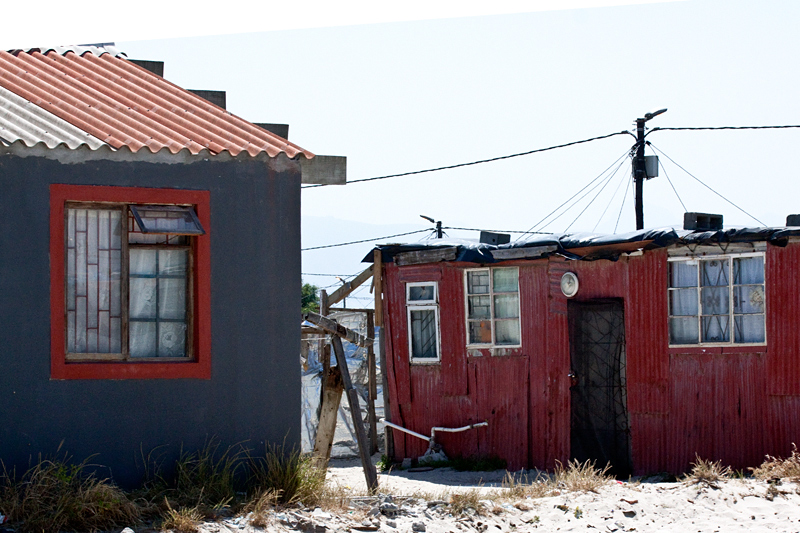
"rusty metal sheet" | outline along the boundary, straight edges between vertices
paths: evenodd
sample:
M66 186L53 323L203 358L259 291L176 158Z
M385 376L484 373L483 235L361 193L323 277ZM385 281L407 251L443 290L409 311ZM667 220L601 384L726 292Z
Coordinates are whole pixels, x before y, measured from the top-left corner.
M767 374L769 378L767 384L770 394L783 395L800 395L800 328L787 319L797 317L800 307L800 276L797 271L800 260L800 243L790 243L785 249L773 246L768 247L765 262L765 278L767 315L767 339L768 347Z
M126 147L135 152L145 147L154 153L166 148L173 153L186 149L193 154L206 150L213 155L226 151L235 156L244 150L252 156L264 152L273 157L283 152L291 158L301 154L310 159L313 154L274 134L256 126L128 61L121 55L109 53L103 48L85 47L58 50L0 51L0 86L80 129L116 149Z

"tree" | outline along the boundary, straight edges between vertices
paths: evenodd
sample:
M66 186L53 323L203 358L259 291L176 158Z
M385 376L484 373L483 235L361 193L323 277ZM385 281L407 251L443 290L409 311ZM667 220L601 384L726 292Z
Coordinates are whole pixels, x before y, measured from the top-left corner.
M314 312L319 312L319 301L318 292L319 288L317 286L307 283L302 284L301 313Z

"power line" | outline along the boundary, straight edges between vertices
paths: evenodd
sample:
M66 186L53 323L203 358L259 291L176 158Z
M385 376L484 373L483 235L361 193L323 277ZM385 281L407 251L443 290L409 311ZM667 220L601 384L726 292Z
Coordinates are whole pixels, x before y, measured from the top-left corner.
M537 232L513 230L506 230L484 229L473 228L453 227L443 227L443 229L459 230L468 231L486 231L500 233L536 233L551 234L551 232Z
M620 135L630 135L630 131L622 131L609 134L553 146L502 156L486 159L428 169L375 177L352 180L347 182L348 185L354 183L373 181L439 171L493 162L523 156L581 144L604 139ZM300 187L304 189L309 188L326 186L329 184L316 184Z
M774 129L781 129L800 128L800 125L769 125L767 126L729 126L707 127L656 127L651 129L648 133L648 135L656 131L692 131L715 130L751 130Z
M651 143L650 146L668 159L686 173L705 187L740 211L753 219L763 226L767 225L728 199L682 167L666 154Z
M685 205L678 193L673 183L669 177L666 169L663 164L659 160L658 165L662 169L667 180L670 185L671 186L684 210L684 212L689 212Z
M429 229L425 229L423 230L418 230L409 232L386 236L374 238L348 242L333 244L319 246L306 248L301 249L301 251L306 251L313 250L336 247L344 246L363 243L370 242L415 234L425 232L429 232Z
M625 193L623 195L623 199L620 210L614 230L614 234L616 234L621 217L627 197L627 195L630 185L633 180L632 179L626 180L627 184L626 185Z
M347 277L352 275L344 274L335 274L313 273L301 273L302 276L311 276L332 277Z
M564 232L568 231L571 227L585 212L593 203L599 196L607 186L625 162L625 160L622 160L615 170L609 176L602 184L602 185L598 191L595 195L584 208L576 217L573 221L564 231ZM589 194L590 190L579 200L581 200Z
M629 149L625 149L627 150L616 160L586 185L544 217L516 239L515 242L520 240L525 234L534 233L533 230L545 221L576 197L598 180L617 163L629 154Z
M612 196L609 200L606 207L595 225L592 230L594 232L597 228L608 211L612 204L623 182L627 181L624 174L622 178L618 184ZM619 167L616 169L615 174L621 168L622 162ZM624 204L624 198L623 201Z

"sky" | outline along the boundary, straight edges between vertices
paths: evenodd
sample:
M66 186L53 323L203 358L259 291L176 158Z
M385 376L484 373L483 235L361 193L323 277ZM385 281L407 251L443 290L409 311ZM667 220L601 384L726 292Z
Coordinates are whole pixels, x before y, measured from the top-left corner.
M494 1L495 11L477 2L410 3L405 11L374 10L374 2L345 2L347 9L335 12L310 0L292 6L293 11L243 12L232 27L227 9L213 28L206 10L201 25L189 15L180 25L149 24L149 34L133 22L127 30L110 26L113 35L86 33L82 42L112 41L131 58L165 61L165 78L188 89L227 90L228 111L254 122L289 123L291 141L317 154L347 156L348 181L421 170L519 153L634 129L634 119L661 107L669 110L648 122L648 127L800 125L800 101L797 97L800 2L788 0L743 1L739 0L515 2ZM368 239L429 228L421 214L443 221L444 226L487 230L622 233L635 229L629 158L633 136L620 135L579 145L455 169L346 185L302 190L303 248ZM681 226L684 210L723 214L726 226L784 225L787 214L800 212L800 188L792 158L800 138L800 129L723 131L653 131L647 153L660 155L661 174L644 185L645 227ZM338 284L336 278L310 274L356 275L373 243L303 251L303 280L323 287ZM599 186L548 226L536 223L597 177ZM413 242L428 237L426 232L377 242ZM477 231L447 230L449 237L477 238ZM354 297L361 307L369 304L368 288Z

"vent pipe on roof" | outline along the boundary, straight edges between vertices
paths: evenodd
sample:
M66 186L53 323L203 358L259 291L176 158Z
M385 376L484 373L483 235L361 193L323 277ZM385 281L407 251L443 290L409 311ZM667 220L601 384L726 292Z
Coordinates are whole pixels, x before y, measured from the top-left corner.
M164 68L164 61L157 61L139 60L129 59L128 61L139 66L152 73L163 78Z
M719 214L712 214L692 212L688 212L684 214L684 230L701 231L714 231L723 229L723 215Z

